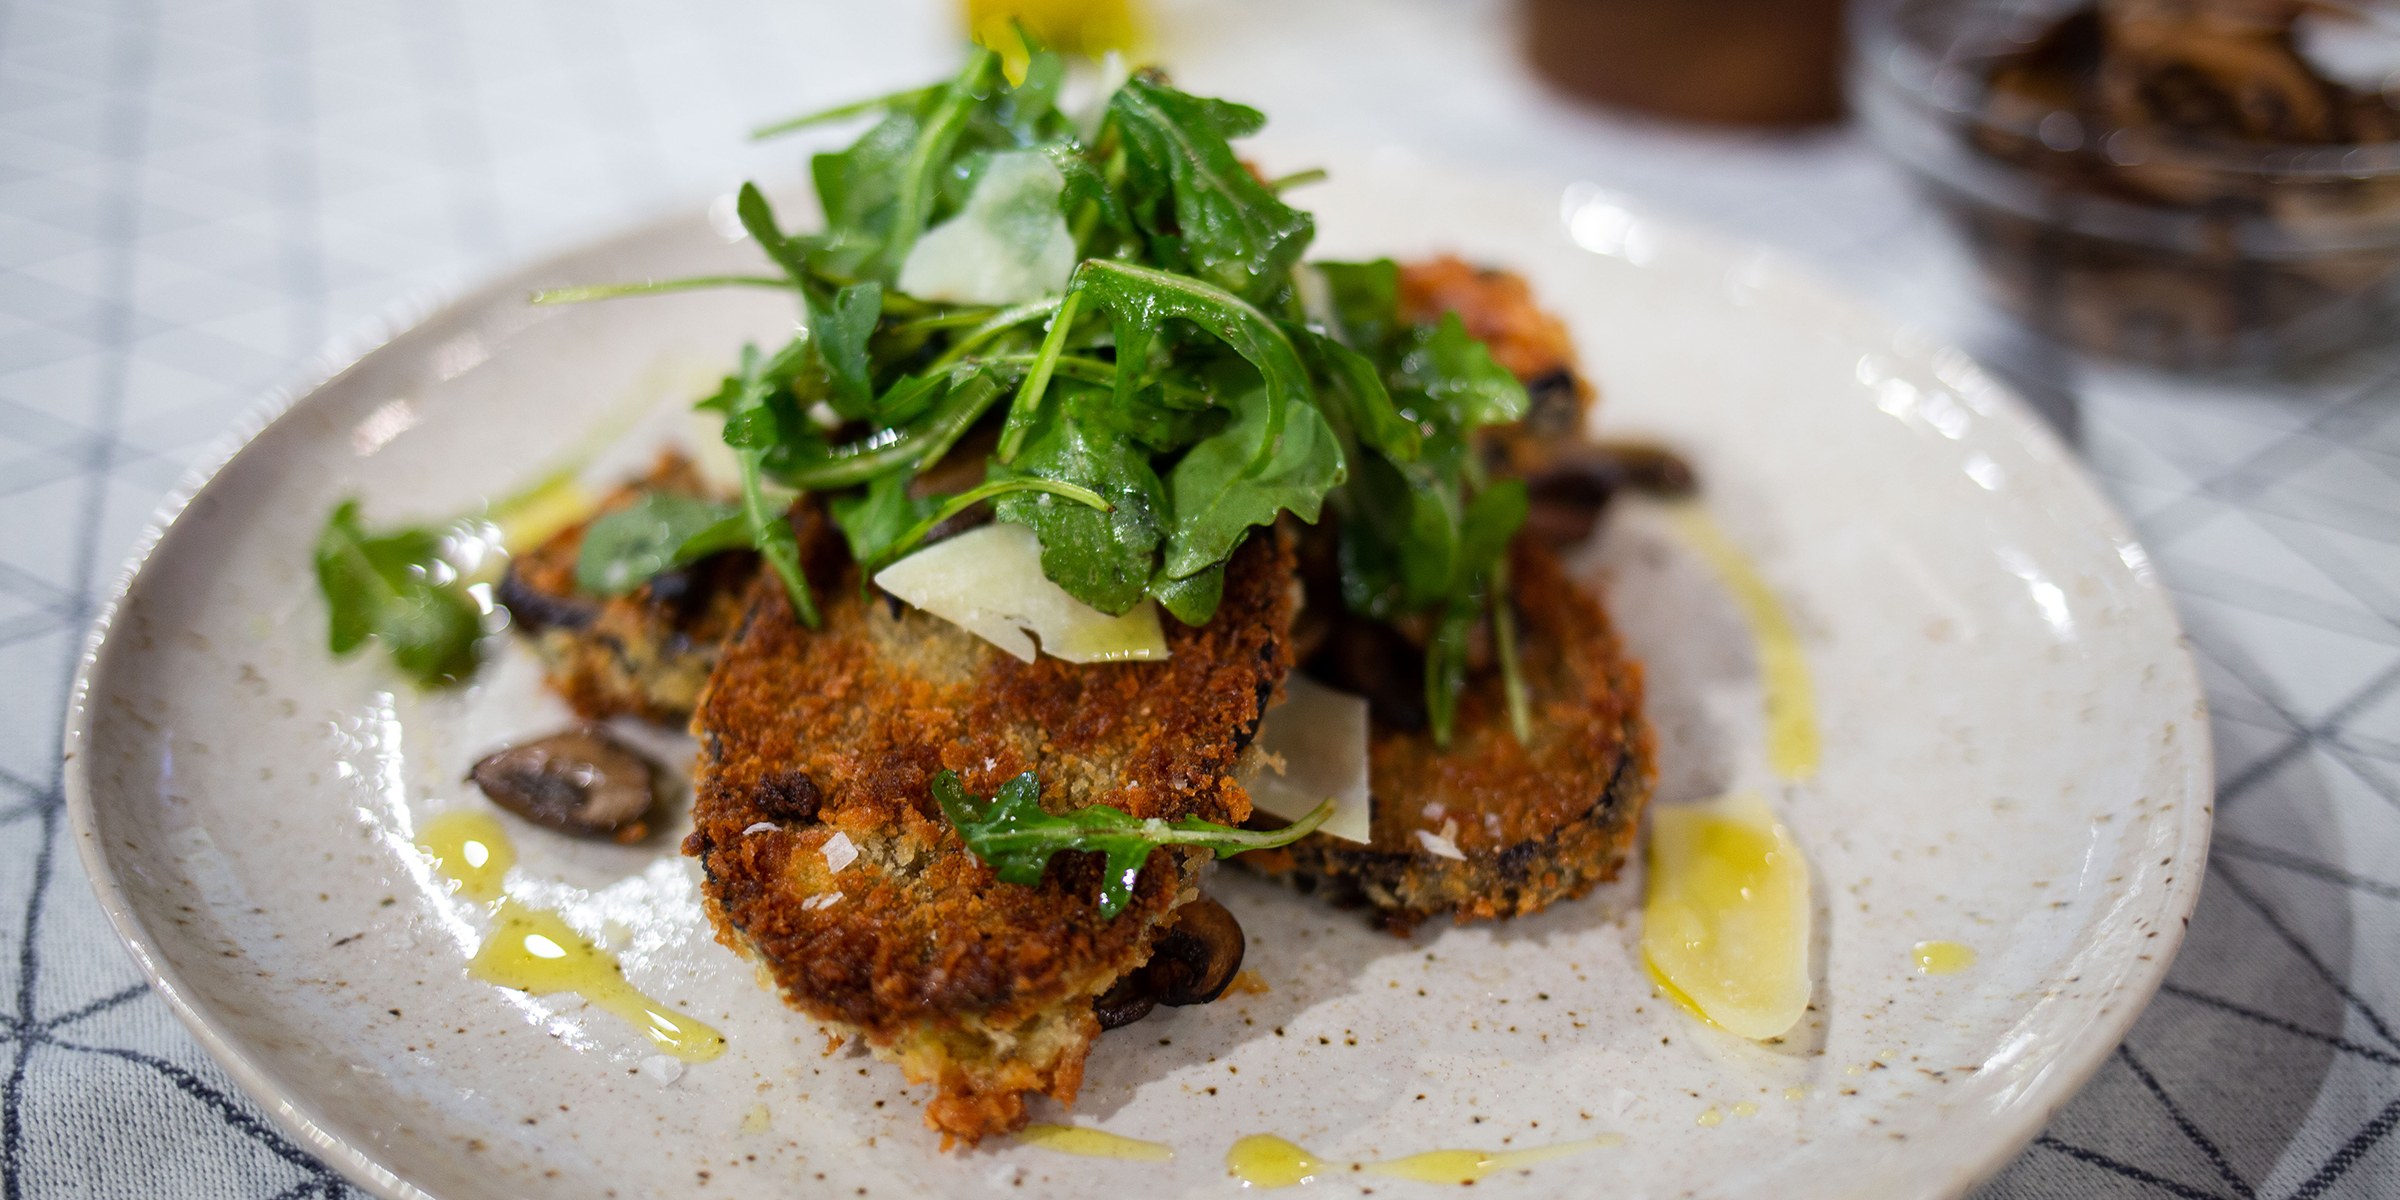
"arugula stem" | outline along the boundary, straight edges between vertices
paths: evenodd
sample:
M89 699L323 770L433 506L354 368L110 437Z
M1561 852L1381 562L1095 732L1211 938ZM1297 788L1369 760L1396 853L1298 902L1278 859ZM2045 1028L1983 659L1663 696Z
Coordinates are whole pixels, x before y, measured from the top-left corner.
M723 275L600 285L594 285L535 290L528 300L533 305L567 304L634 296L662 294L726 286L744 286L786 288L793 286L787 278L744 275Z
M913 106L936 89L932 87L919 87L832 107L756 127L748 134L752 140L763 140L816 125L832 122L877 111Z
M896 275L926 225L933 205L937 165L948 163L952 150L978 99L975 91L998 56L989 49L977 48L955 79L945 85L941 101L920 133L904 168L899 185L898 207L882 259L889 271Z
M906 321L891 327L888 332L895 336L967 326L977 326L987 321L1001 310L990 305L958 309L937 315ZM885 304L887 311L893 307L892 301L902 293L887 293Z
M1518 650L1516 615L1509 596L1508 564L1505 557L1494 568L1488 596L1494 629L1495 649L1500 661L1504 693L1513 733L1520 746L1529 748L1532 738L1530 699Z
M828 458L778 472L779 480L804 491L831 491L863 483L887 471L913 463L928 465L938 461L965 431L977 421L999 395L998 387L983 377L963 385L926 425L885 443L872 439L837 448Z
M966 336L956 341L936 359L929 369L952 365L980 346L1007 330L1030 320L1056 311L1062 300L1053 298L1027 303L998 312Z
M1070 290L1061 300L1035 361L1015 396L999 441L995 456L1003 464L1012 462L1031 428L1058 360L1062 356L1069 331L1074 322L1081 295L1080 291Z
M1113 511L1114 506L1097 493L1078 485L1039 477L1020 477L987 482L953 497L903 533L890 544L861 565L862 583L886 566L902 557L941 523L990 498L1019 492L1042 492L1062 496L1103 512Z
M1324 181L1329 177L1327 171L1322 168L1309 168L1272 179L1266 182L1265 186L1270 192L1279 193L1294 188Z

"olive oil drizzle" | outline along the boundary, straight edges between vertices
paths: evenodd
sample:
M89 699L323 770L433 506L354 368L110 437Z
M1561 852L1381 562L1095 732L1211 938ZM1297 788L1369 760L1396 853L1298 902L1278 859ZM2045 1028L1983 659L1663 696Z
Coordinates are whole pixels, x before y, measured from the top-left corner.
M1251 1187L1276 1190L1334 1174L1366 1174L1436 1183L1471 1183L1499 1171L1522 1168L1551 1160L1623 1143L1622 1135L1606 1134L1590 1139L1513 1151L1457 1149L1429 1151L1389 1160L1370 1162L1343 1162L1323 1159L1300 1145L1278 1136L1257 1133L1237 1140L1226 1154L1227 1171Z
M1167 1161L1174 1157L1174 1150L1166 1145L1083 1127L1052 1124L1032 1124L1015 1134L1016 1141L1045 1150L1073 1155L1136 1161Z
M1811 778L1818 768L1821 752L1811 675L1798 636L1782 604L1745 555L1697 504L1678 504L1671 509L1676 527L1687 544L1709 563L1746 617L1754 639L1766 711L1768 763L1778 777L1795 781Z
M492 928L466 968L473 978L538 995L572 992L638 1028L664 1053L688 1062L707 1062L723 1054L726 1041L720 1032L639 991L625 980L619 960L576 933L557 913L526 905L502 895L502 878L515 861L513 845L496 819L475 810L454 810L430 820L418 842L441 874L460 883L461 896L491 905Z

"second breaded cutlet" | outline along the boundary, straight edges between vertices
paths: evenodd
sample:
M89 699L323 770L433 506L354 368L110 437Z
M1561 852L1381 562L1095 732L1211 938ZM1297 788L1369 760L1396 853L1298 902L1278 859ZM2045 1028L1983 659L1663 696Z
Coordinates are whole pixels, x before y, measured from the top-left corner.
M1626 859L1655 774L1652 736L1641 714L1642 668L1625 657L1597 599L1566 575L1552 551L1522 539L1513 550L1511 597L1519 619L1520 657L1530 698L1532 740L1520 746L1512 729L1498 670L1478 671L1459 700L1451 745L1438 748L1427 730L1378 717L1369 721L1369 784L1373 806L1369 846L1315 833L1286 849L1246 853L1242 862L1342 904L1372 904L1385 928L1404 934L1425 918L1447 913L1460 922L1530 914L1615 877ZM1329 663L1337 686L1357 683ZM1405 667L1396 674L1413 686L1422 676ZM1405 656L1404 644L1385 646L1385 652Z
M497 596L543 662L549 684L587 721L628 714L664 724L683 724L716 660L719 646L738 620L749 583L758 573L758 556L747 550L726 552L659 574L621 596L599 596L579 590L575 577L585 535L598 517L629 507L651 492L708 498L709 490L689 458L671 451L660 456L647 475L610 493L591 517L570 527L510 562Z
M1567 576L1553 550L1522 534L1512 550L1509 597L1520 626L1519 658L1532 703L1532 740L1519 744L1506 711L1500 672L1488 660L1474 673L1457 709L1452 744L1436 746L1422 709L1422 646L1399 630L1344 614L1332 559L1331 516L1309 535L1308 608L1300 620L1321 634L1304 667L1312 676L1370 699L1371 844L1362 846L1320 832L1284 849L1243 855L1242 862L1340 903L1372 905L1385 928L1404 934L1428 917L1447 913L1459 922L1529 914L1616 877L1627 855L1655 774L1650 731L1641 714L1641 670L1623 654L1598 597ZM1483 430L1482 454L1498 476L1538 476L1578 445L1595 395L1578 371L1566 326L1538 306L1521 276L1444 257L1403 265L1399 276L1401 311L1411 321L1430 322L1448 311L1526 386L1531 406L1521 423ZM1492 652L1488 629L1478 631L1480 658Z
M790 1004L836 1030L859 1034L874 1052L938 1091L924 1108L927 1125L967 1142L1024 1125L1026 1092L1072 1102L1099 1026L1092 1001L1149 958L1160 927L1193 898L1207 852L1175 847L1152 852L1129 904L1112 919L1098 911L1100 855L1058 853L1037 887L1007 884L969 851L930 794L935 775L955 770L969 793L988 796L1017 773L1035 771L1051 812L1105 803L1137 817L1242 823L1251 808L1233 770L1288 667L1294 556L1281 537L1260 531L1230 560L1222 605L1208 625L1194 628L1161 616L1171 657L1155 662L1079 665L1044 656L1028 664L940 619L861 592L855 568L811 509L797 518L824 613L820 630L803 630L771 576L753 587L740 627L726 645L692 722L701 744L690 852L702 862L708 911L723 943L753 959Z

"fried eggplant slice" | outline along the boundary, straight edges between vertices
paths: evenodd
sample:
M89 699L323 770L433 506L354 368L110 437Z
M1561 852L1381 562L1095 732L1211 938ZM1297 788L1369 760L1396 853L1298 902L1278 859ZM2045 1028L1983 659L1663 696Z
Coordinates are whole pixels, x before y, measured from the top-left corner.
M1176 910L1194 900L1207 852L1173 847L1152 852L1129 904L1113 919L1098 914L1100 855L1058 853L1038 886L1005 884L966 848L929 793L934 776L949 768L978 796L1028 769L1053 812L1104 802L1138 817L1242 823L1251 810L1234 768L1288 668L1294 556L1283 538L1260 531L1230 561L1221 609L1201 628L1162 618L1172 657L1160 662L1078 665L1043 656L1029 665L944 621L862 590L837 538L806 508L797 520L824 612L814 634L796 625L781 586L762 578L702 697L692 725L702 742L690 853L702 860L707 907L721 942L751 958L789 1003L938 1089L925 1109L926 1124L966 1143L1023 1127L1028 1091L1072 1102L1099 1023L1093 1002L1148 961Z
M676 726L686 721L717 657L719 646L740 618L744 594L758 571L758 556L746 550L723 553L655 576L629 593L611 597L582 592L576 585L576 565L591 519L630 506L652 491L704 497L709 491L688 459L671 452L663 454L646 477L611 494L590 519L568 528L510 563L497 595L542 660L549 684L587 721L625 714Z
M1246 853L1240 861L1342 904L1372 904L1385 928L1404 935L1427 917L1448 912L1459 922L1530 914L1616 877L1628 852L1655 776L1652 735L1641 714L1642 668L1625 656L1597 599L1567 575L1552 551L1521 538L1512 554L1512 596L1520 622L1520 654L1532 703L1532 742L1520 747L1512 731L1498 670L1479 671L1460 699L1452 745L1440 749L1405 706L1423 677L1406 661L1411 649L1403 639L1376 647L1382 658L1350 652L1335 638L1307 666L1330 685L1364 693L1370 699L1369 777L1374 811L1369 846L1315 833L1286 849ZM1362 659L1391 678L1361 678L1351 665ZM1395 695L1379 704L1377 687Z

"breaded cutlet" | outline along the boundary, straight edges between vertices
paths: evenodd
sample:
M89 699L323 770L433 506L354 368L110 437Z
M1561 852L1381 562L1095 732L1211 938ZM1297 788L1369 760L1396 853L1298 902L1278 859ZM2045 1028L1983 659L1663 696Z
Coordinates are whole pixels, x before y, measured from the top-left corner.
M1112 919L1098 913L1099 854L1058 853L1038 886L1006 884L968 850L929 792L939 771L956 770L969 793L988 796L1017 773L1035 771L1051 812L1106 803L1137 817L1242 823L1251 808L1233 770L1288 667L1294 556L1283 538L1262 530L1232 557L1216 618L1196 628L1162 615L1170 659L1082 666L1043 656L1028 664L943 620L877 596L862 597L855 567L812 507L795 516L824 615L819 631L800 628L774 578L759 580L693 716L701 750L689 853L702 861L707 907L721 942L751 958L791 1005L839 1031L855 1033L912 1081L935 1084L925 1123L965 1142L1023 1127L1028 1091L1073 1101L1098 1025L1092 1001L1149 958L1162 923L1193 898L1206 851L1170 847L1153 852L1128 905Z
M1387 719L1390 708L1376 705L1370 724L1371 844L1364 846L1319 832L1281 850L1250 852L1240 861L1340 904L1371 904L1385 928L1404 934L1426 917L1447 913L1461 921L1530 914L1615 877L1624 863L1655 776L1652 735L1641 714L1642 668L1624 656L1598 600L1566 574L1551 550L1521 538L1512 553L1511 596L1519 618L1520 656L1531 701L1533 739L1521 747L1512 731L1498 670L1476 672L1458 703L1452 743L1438 748L1424 727ZM1313 662L1335 686L1358 687L1360 681L1321 657ZM1420 687L1421 667L1403 663L1393 674L1405 686ZM1382 650L1404 659L1409 649L1401 641ZM1338 631L1321 656L1342 653Z
M1520 625L1519 659L1532 700L1534 740L1520 747L1511 727L1487 629L1478 630L1479 667L1459 701L1451 746L1435 745L1422 708L1422 645L1404 631L1344 614L1331 554L1335 532L1332 517L1305 538L1308 607L1300 620L1312 633L1302 669L1334 687L1365 695L1370 701L1371 844L1366 847L1319 832L1285 849L1244 854L1242 862L1342 904L1371 904L1385 928L1404 934L1428 916L1449 913L1458 921L1530 914L1618 875L1653 781L1652 738L1641 714L1641 670L1622 653L1598 598L1569 578L1538 532L1577 521L1533 521L1512 550L1510 597ZM1546 518L1541 476L1574 455L1596 394L1579 374L1565 325L1539 307L1522 277L1446 256L1400 267L1402 315L1426 323L1452 312L1527 389L1531 407L1521 423L1482 430L1483 455L1496 475L1535 478L1537 517Z
M498 589L498 598L543 662L548 683L587 721L626 713L673 726L685 722L716 659L719 645L736 625L749 582L758 574L758 555L748 550L726 552L656 575L623 596L597 596L578 589L575 572L586 532L597 518L632 505L651 492L707 498L709 491L689 459L670 451L662 454L644 478L613 491L590 517L558 533L533 550L512 559Z

